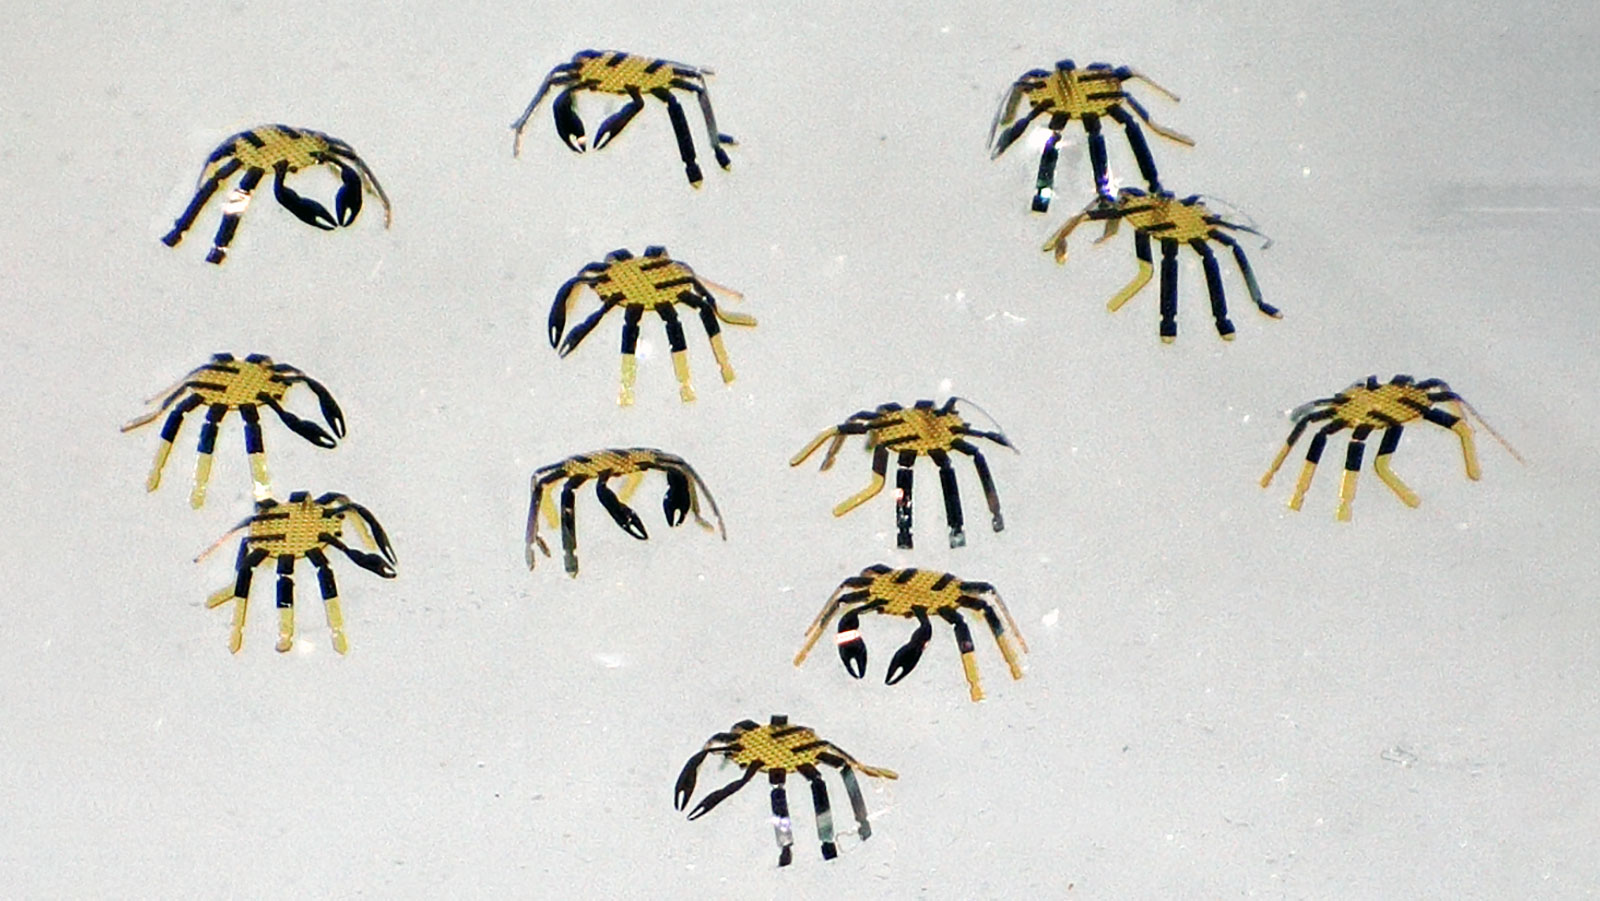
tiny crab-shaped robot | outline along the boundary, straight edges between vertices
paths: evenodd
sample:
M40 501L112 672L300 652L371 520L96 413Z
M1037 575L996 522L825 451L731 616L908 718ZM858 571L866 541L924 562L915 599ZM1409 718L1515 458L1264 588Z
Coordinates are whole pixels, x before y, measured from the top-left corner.
M825 442L831 441L820 468L823 472L830 469L847 436L866 435L866 447L873 451L873 478L867 487L836 505L832 515L842 516L878 494L884 486L890 451L897 452L896 502L897 542L900 548L912 548L912 506L913 468L918 456L927 455L939 469L951 547L965 546L964 518L955 473L948 454L949 450L971 456L991 513L993 531L1000 532L1004 527L997 492L986 458L967 438L984 438L1016 451L1002 432L973 429L956 410L957 403L971 403L952 396L941 406L930 400L918 400L910 409L894 402L857 412L838 425L823 431L789 461L795 467L812 455Z
M679 304L697 312L708 337L724 383L731 383L736 377L729 361L718 321L739 326L756 326L754 317L722 310L712 293L712 283L702 279L686 264L670 257L663 246L648 246L639 258L625 249L613 250L602 262L590 262L558 289L549 316L549 341L563 359L570 354L613 308L620 306L624 311L621 345L621 385L619 405L632 405L637 370L636 351L642 317L648 311L656 312L665 325L682 402L696 399L690 381L686 337L674 305ZM565 334L566 320L580 288L589 287L601 299L601 307ZM742 294L717 284L716 291L741 301Z
M159 487L162 471L186 415L200 406L207 406L206 420L201 428L191 501L195 509L204 505L219 425L230 411L237 410L244 422L244 435L257 499L271 495L258 407L267 406L292 430L318 447L333 448L346 431L342 412L326 388L294 366L275 362L267 355L251 354L241 361L226 353L217 353L206 363L188 373L175 385L155 397L165 396L156 410L122 425L123 433L146 425L168 410L146 489L153 492ZM328 431L289 412L281 405L286 394L295 384L303 384L317 396Z
M574 106L575 93L589 92L627 97L627 104L600 124L591 145L597 150L607 146L643 108L645 94L651 95L666 105L689 183L697 189L703 180L688 122L681 104L672 92L677 89L695 95L702 112L710 145L717 162L725 171L732 164L724 147L738 143L730 136L719 131L708 95L707 76L714 74L709 69L617 51L582 50L574 55L569 62L557 65L549 73L520 117L511 126L514 131L514 156L520 156L523 132L530 117L552 87L562 88L553 101L554 120L558 136L575 152L582 153L588 148L584 125Z
M808 629L804 644L794 659L795 667L801 665L835 614L848 605L838 622L838 651L847 671L858 680L866 674L867 650L860 632L859 615L870 612L916 619L919 625L908 642L896 652L887 670L885 684L894 685L912 673L933 633L929 613L936 614L953 627L972 701L983 699L971 632L960 612L964 609L982 614L1015 680L1024 675L1012 636L1024 654L1028 651L1027 644L993 585L985 582L964 581L951 574L913 568L897 569L877 563L840 584Z
M865 765L831 742L819 738L811 728L790 724L786 715L773 715L768 726L749 720L738 721L729 731L715 734L686 763L675 785L674 800L676 809L683 810L694 792L699 768L708 755L717 755L744 769L742 777L706 795L688 814L688 820L698 819L746 785L759 772L769 773L774 830L779 850L779 867L791 864L793 836L785 785L788 772L796 771L809 781L824 860L837 857L834 828L827 788L817 767L821 763L839 770L858 824L858 837L864 841L872 835L866 806L855 771L874 778L897 779L898 775L891 770Z
M647 471L661 470L668 480L662 508L669 526L676 527L690 514L703 529L717 532L726 540L725 526L713 496L699 475L683 458L653 448L605 449L573 456L535 470L531 482L531 498L525 537L525 560L531 571L539 558L536 550L550 557L549 547L538 533L541 506L549 526L557 526L557 507L549 496L560 482L559 520L566 573L575 578L579 571L575 519L576 490L589 479L595 480L595 495L619 527L639 541L649 538L639 514L626 504ZM716 520L715 527L701 515L701 494ZM627 478L620 493L608 487L609 479L619 476Z
M374 194L385 208L385 229L393 222L391 204L372 171L348 143L319 131L276 124L259 126L234 135L219 145L206 161L195 196L161 241L175 247L220 186L242 170L243 174L223 204L223 215L206 262L222 264L252 194L268 171L273 172L275 200L302 221L324 231L353 224L361 210L364 191ZM335 199L336 217L321 204L299 194L285 184L288 175L317 166L325 166L337 173L342 181Z
M331 546L343 552L356 564L386 579L395 578L396 555L381 525L369 510L340 493L329 492L312 499L308 492L294 492L282 503L268 497L257 502L256 511L196 558L199 562L239 531L249 529L240 543L235 584L213 593L206 602L208 610L231 600L235 603L229 647L234 654L241 650L253 570L270 558L276 558L278 578L276 604L279 614L278 652L291 650L295 633L293 572L296 559L304 558L316 568L334 649L343 655L348 649L336 583L325 549ZM352 521L365 544L379 553L370 553L350 547L340 536L346 519Z
M1382 429L1382 438L1373 467L1379 478L1409 507L1420 506L1420 498L1391 471L1389 461L1400 442L1405 424L1420 419L1453 431L1460 441L1467 478L1478 481L1481 473L1472 429L1465 418L1471 407L1441 379L1414 380L1410 375L1399 374L1383 384L1373 375L1332 396L1311 401L1293 411L1294 427L1259 484L1266 489L1309 424L1326 422L1313 434L1297 484L1287 506L1299 511L1329 436L1348 428L1352 432L1346 455L1336 516L1339 521L1349 521L1367 438L1376 429ZM1489 429L1516 459L1522 460L1513 449ZM1456 413L1439 408L1448 403Z
M1138 274L1108 302L1108 310L1116 312L1151 280L1153 269L1151 238L1160 241L1162 249L1159 334L1164 344L1174 342L1177 332L1177 255L1180 244L1187 243L1201 257L1218 334L1225 340L1233 340L1236 329L1229 319L1219 263L1206 242L1215 241L1230 248L1254 304L1266 317L1281 318L1281 312L1264 302L1259 286L1242 246L1227 231L1241 231L1263 237L1254 227L1229 221L1211 211L1197 194L1180 199L1166 190L1149 193L1136 188L1123 187L1112 204L1095 203L1073 216L1044 243L1042 250L1054 253L1057 263L1066 263L1068 235L1085 220L1105 221L1105 229L1097 244L1113 237L1124 219L1134 228L1135 249L1139 264Z
M1041 155L1032 210L1045 213L1054 195L1054 182L1061 132L1074 117L1080 121L1086 132L1097 194L1107 202L1112 200L1105 142L1101 132L1100 116L1108 116L1122 125L1144 180L1152 192L1160 190L1159 176L1146 140L1134 114L1160 136L1190 147L1194 140L1154 123L1143 106L1123 89L1125 81L1140 80L1175 103L1179 97L1127 66L1114 67L1104 63L1093 63L1079 70L1072 60L1060 60L1053 70L1035 69L1024 74L1011 87L998 109L990 131L991 158L999 157L1028 130L1036 118L1048 114L1047 127L1051 133ZM1029 103L1029 111L1018 120L1017 111L1024 98Z

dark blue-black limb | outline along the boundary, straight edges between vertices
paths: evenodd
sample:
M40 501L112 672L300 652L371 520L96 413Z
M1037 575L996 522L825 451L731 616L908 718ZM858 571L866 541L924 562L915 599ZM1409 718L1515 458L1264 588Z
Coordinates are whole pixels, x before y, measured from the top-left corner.
M636 512L622 501L606 484L611 475L607 473L597 477L595 489L596 495L602 505L621 529L636 539L646 540L648 535L642 521Z
M1225 339L1231 338L1237 330L1227 317L1226 298L1219 265L1214 254L1207 245L1205 239L1197 238L1190 241L1190 245L1201 257L1212 311L1218 333Z
M242 164L236 158L225 163L200 185L190 203L175 222L174 226L161 240L168 246L175 246L181 241L183 234L191 227L203 208L221 184L241 168ZM219 157L215 154L209 162L213 162Z
M1162 339L1169 341L1175 338L1177 333L1176 315L1177 305L1177 261L1176 257L1179 245L1175 239L1161 239L1162 252L1160 293L1160 313L1159 334Z
M830 802L825 784L821 775L815 767L809 764L800 764L795 769L809 781L823 859L835 859L837 852Z
M1047 212L1054 195L1054 183L1059 154L1058 143L1062 135L1062 131L1070 121L1070 115L1062 113L1054 113L1048 125L1051 133L1045 144L1041 155L1036 182L1036 190L1032 203L1032 210L1038 212Z
M688 180L692 186L698 187L703 178L697 159L686 116L681 105L668 89L662 88L651 92L666 105Z
M226 209L222 217L211 249L208 253L206 261L215 264L220 264L226 258L226 251L235 235L244 206L248 204L251 195L265 175L264 170L252 167L246 170L235 189L239 197L239 205L237 209Z
M913 547L913 496L914 466L917 455L915 451L904 450L899 452L896 486L896 505L897 547L909 549Z
M944 451L930 450L929 457L938 466L947 521L950 532L949 543L952 548L965 546L964 519L956 476L948 456Z

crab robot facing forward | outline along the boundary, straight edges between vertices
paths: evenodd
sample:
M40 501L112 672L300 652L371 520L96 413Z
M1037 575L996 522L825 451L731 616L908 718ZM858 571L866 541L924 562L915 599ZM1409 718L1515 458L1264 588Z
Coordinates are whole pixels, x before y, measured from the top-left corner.
M122 425L124 433L148 424L169 410L147 482L147 490L155 491L160 483L162 471L186 415L201 406L207 406L206 420L200 431L191 505L199 509L205 501L219 425L229 412L237 410L244 421L244 436L258 499L271 494L258 407L267 406L292 430L318 447L333 448L346 431L342 412L327 389L293 365L276 363L267 355L251 354L241 361L226 353L219 353L186 375L166 395L156 410ZM287 411L281 404L286 394L295 384L303 384L317 396L328 431Z
M995 588L987 582L964 581L951 574L912 568L896 569L878 563L843 581L808 628L804 644L793 661L800 666L835 614L847 606L838 624L838 651L847 671L858 680L866 674L867 650L859 630L861 613L875 613L917 619L918 627L909 641L895 654L887 670L885 684L894 685L913 671L933 633L929 613L937 615L953 627L972 701L980 701L984 697L979 678L971 632L960 611L967 610L981 614L992 633L1014 679L1024 676L1012 637L1024 654L1029 648Z
M992 518L993 531L1000 532L1005 527L994 482L985 455L967 438L983 438L1015 450L1002 432L973 429L955 409L960 399L953 397L938 407L932 400L918 400L910 409L893 402L853 414L843 422L820 433L790 461L790 466L798 466L826 442L831 441L820 468L824 471L830 469L847 436L866 435L866 446L873 451L873 478L867 487L835 506L833 516L842 516L879 493L884 487L890 451L896 452L898 463L896 501L897 545L902 548L913 548L912 525L913 468L918 456L927 455L939 469L951 547L965 546L964 518L955 475L948 451L955 451L972 457Z
M645 94L649 94L666 105L689 183L698 189L703 179L687 118L673 90L685 91L695 95L704 118L708 138L717 163L725 170L732 164L724 147L738 143L730 136L719 131L708 95L707 76L714 74L708 69L617 51L582 50L570 61L553 67L518 120L511 125L514 132L514 156L520 155L523 132L530 117L552 87L562 88L552 103L557 134L575 153L587 150L584 125L573 104L576 92L591 92L625 97L629 101L600 125L591 145L598 150L610 143L643 108Z
M570 354L613 308L622 307L624 314L621 342L621 385L619 405L632 405L637 371L636 351L643 314L654 311L665 325L681 400L688 403L696 398L690 382L686 336L675 307L678 303L697 313L706 332L725 384L735 379L718 322L750 328L757 324L753 317L724 310L712 294L711 284L697 275L688 265L669 256L663 246L648 246L640 258L625 249L614 250L601 262L590 262L557 290L548 319L548 340L562 358ZM590 288L601 299L601 307L567 332L566 318L581 288ZM718 284L715 289L739 301L743 295Z
M596 496L620 528L638 540L649 538L639 514L626 504L646 472L656 470L665 473L668 488L662 504L668 526L677 527L691 513L699 525L707 531L717 531L726 541L726 531L714 498L696 471L683 458L651 448L606 449L572 456L536 470L532 476L530 505L526 529L525 560L530 570L534 568L540 552L550 557L550 549L539 533L541 506L550 526L557 526L557 508L550 496L560 483L559 521L566 573L575 578L579 572L575 518L576 489L593 478ZM715 526L701 516L701 494L716 520ZM620 476L626 479L620 494L608 486L609 479Z
M257 502L256 511L199 556L197 563L241 530L249 530L240 542L235 583L212 594L205 604L210 609L231 601L235 603L229 647L235 654L241 649L254 568L275 557L278 576L276 604L279 612L278 652L291 650L295 631L293 571L296 559L304 558L316 568L333 647L341 655L349 650L335 579L325 550L330 547L341 551L359 566L386 579L395 578L396 555L381 525L369 510L340 493L329 492L312 499L308 492L294 492L282 503L268 497ZM348 546L340 535L347 519L353 523L363 542L378 553L370 553Z
M1465 415L1472 408L1441 379L1416 380L1402 373L1381 384L1374 375L1330 397L1313 400L1294 411L1294 427L1259 484L1267 488L1299 438L1312 423L1325 422L1312 437L1301 473L1287 506L1299 511L1329 437L1347 428L1352 432L1346 455L1336 518L1348 522L1367 439L1374 430L1382 429L1383 435L1373 467L1379 478L1409 507L1420 506L1420 498L1391 471L1389 461L1399 444L1406 424L1421 419L1454 432L1460 441L1466 476L1477 481L1481 474L1473 433ZM1447 404L1454 408L1454 414L1439 407ZM1507 450L1520 461L1508 443Z
M243 174L223 205L223 215L206 262L221 264L255 189L268 172L274 173L275 200L302 221L324 231L353 224L361 210L363 191L375 194L385 208L385 229L393 222L391 204L372 171L348 143L318 131L278 124L259 126L233 135L216 148L203 167L198 188L189 205L161 241L169 246L176 246L218 189L241 170ZM285 184L288 175L317 166L325 166L339 174L342 184L336 195L336 217L319 202L303 197Z
M779 867L792 863L793 835L785 785L788 772L797 772L809 781L824 860L838 856L828 791L817 766L821 764L837 769L845 786L858 826L858 837L864 841L872 835L865 802L855 771L874 778L897 779L898 775L891 770L865 765L831 742L819 738L811 728L790 724L786 715L773 715L767 726L748 719L738 722L729 731L716 733L686 763L673 789L675 809L683 810L694 792L699 768L708 755L717 755L743 768L743 776L707 795L687 814L690 821L699 818L745 786L761 771L769 774L774 831L779 848Z
M1054 253L1057 263L1066 263L1068 235L1084 221L1105 221L1105 229L1097 244L1114 236L1125 219L1133 228L1139 270L1134 278L1108 301L1108 310L1116 312L1149 282L1153 274L1151 239L1159 240L1162 249L1159 334L1164 344L1174 342L1177 332L1177 256L1180 245L1186 243L1201 257L1217 331L1224 340L1232 340L1236 329L1229 319L1219 264L1207 241L1215 241L1230 248L1254 304L1266 317L1281 318L1281 312L1264 302L1259 286L1244 250L1228 231L1240 231L1260 236L1260 232L1250 226L1229 221L1211 211L1197 194L1180 199L1167 191L1149 192L1125 186L1111 205L1098 202L1077 213L1052 235L1041 249Z
M1011 87L996 114L991 130L992 159L1001 155L1027 131L1035 119L1048 113L1047 126L1050 132L1041 155L1032 210L1045 213L1054 194L1054 181L1061 133L1073 118L1080 120L1086 133L1097 193L1106 203L1112 200L1105 141L1101 133L1100 116L1108 116L1122 125L1143 177L1152 192L1160 190L1159 177L1146 140L1134 114L1161 137L1191 147L1194 140L1154 123L1142 105L1124 90L1125 81L1140 80L1175 103L1179 97L1127 66L1114 67L1104 63L1093 63L1079 70L1072 60L1060 60L1052 70L1034 69L1024 74ZM1029 111L1020 119L1015 117L1023 99L1029 102Z

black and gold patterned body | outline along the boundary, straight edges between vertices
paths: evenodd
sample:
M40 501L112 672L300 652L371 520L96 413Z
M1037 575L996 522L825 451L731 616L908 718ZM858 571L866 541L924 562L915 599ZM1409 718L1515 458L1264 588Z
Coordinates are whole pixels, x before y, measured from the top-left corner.
M1265 316L1281 318L1279 310L1265 303L1244 249L1228 232L1239 231L1260 235L1253 227L1228 221L1210 210L1198 194L1180 198L1166 191L1148 193L1136 188L1122 188L1113 204L1096 203L1070 218L1042 247L1047 252L1053 252L1058 263L1065 263L1067 256L1067 237L1083 221L1104 221L1106 230L1096 243L1110 239L1124 220L1133 226L1139 269L1137 275L1108 302L1108 310L1116 312L1151 280L1153 274L1152 237L1162 246L1159 335L1164 343L1171 343L1177 335L1177 252L1185 243L1201 257L1217 331L1224 340L1233 340L1236 329L1229 319L1219 263L1207 243L1212 240L1230 248L1254 304Z
M384 530L372 513L343 494L328 492L313 499L307 492L294 492L284 503L268 498L257 501L256 511L211 547L215 549L237 531L249 529L240 543L235 583L212 594L205 605L210 609L232 600L235 605L229 648L236 653L240 650L254 568L271 559L276 559L278 577L277 592L279 627L277 650L284 653L294 645L293 572L296 560L304 558L316 568L334 649L343 655L348 649L335 579L325 551L331 546L343 552L356 564L384 578L395 578L396 556ZM342 528L347 519L354 524L364 544L379 553L370 553L350 547L342 540Z
M640 258L623 248L610 252L603 261L589 263L558 289L549 316L549 341L563 358L573 351L612 309L620 307L624 312L621 346L621 387L618 404L632 405L637 371L636 351L642 317L652 311L664 322L682 402L696 399L690 380L685 332L675 307L680 304L697 313L707 334L724 383L731 383L736 377L728 358L719 323L749 327L757 325L753 317L721 309L707 282L699 278L688 265L669 256L663 246L648 246ZM563 336L568 315L581 287L593 290L601 299L601 307ZM743 295L719 285L718 290L738 300Z
M201 429L191 506L201 508L206 496L218 426L230 411L237 411L243 420L246 447L258 500L271 494L258 406L268 406L292 430L319 447L332 448L346 432L342 412L327 389L294 366L274 362L268 355L252 354L240 361L227 353L217 353L206 363L190 372L165 394L157 409L122 426L124 432L144 426L168 411L146 488L153 492L159 487L162 471L186 414L204 405L207 409L206 420ZM294 384L305 384L317 397L330 432L287 411L281 402Z
M1025 654L1028 646L995 588L987 582L965 581L949 573L912 568L894 569L878 563L841 583L808 629L804 644L793 661L796 666L801 665L835 614L843 609L838 628L838 651L847 671L858 680L866 674L867 650L859 631L859 615L869 612L917 620L918 626L909 642L897 651L888 669L885 682L891 686L907 676L918 663L933 631L929 615L937 615L953 627L972 701L983 700L971 632L962 616L962 610L980 613L992 633L1014 679L1023 678L1017 647Z
M302 221L324 231L353 224L361 210L363 191L375 194L385 207L385 228L393 221L388 197L367 165L347 142L317 131L279 124L258 126L228 138L210 155L201 174L199 186L189 205L162 240L169 246L176 246L214 194L230 177L243 173L223 205L223 215L207 262L221 264L255 189L268 172L274 173L274 199ZM320 203L300 195L286 185L287 176L315 166L326 166L341 177L341 186L336 196L336 217Z
M1460 440L1467 478L1478 481L1481 474L1472 430L1466 419L1463 400L1441 379L1416 380L1403 373L1382 384L1372 375L1331 397L1312 401L1295 411L1293 429L1260 483L1265 489L1309 424L1325 422L1312 437L1298 482L1288 506L1299 511L1329 436L1345 429L1352 429L1336 517L1348 522L1367 439L1374 430L1383 430L1382 440L1373 467L1378 476L1408 507L1419 506L1420 498L1391 471L1389 459L1398 446L1406 423L1421 419L1453 431ZM1439 408L1446 403L1454 408L1455 414Z
M668 481L662 507L669 526L676 527L690 514L703 529L717 532L726 540L725 527L715 501L699 474L682 458L653 448L605 449L576 455L535 470L531 482L531 498L525 537L525 560L531 570L539 559L536 550L550 557L548 546L538 533L541 506L551 528L557 526L557 507L548 496L560 485L559 519L566 572L575 579L578 573L575 515L576 490L589 480L594 480L596 496L620 528L639 541L649 537L638 514L626 503L647 471L663 471ZM701 494L716 520L715 527L701 515ZM607 482L616 476L626 479L621 493L613 491Z
M707 77L713 73L708 69L617 51L584 50L551 70L520 117L511 126L514 131L514 156L520 155L523 132L531 115L552 87L562 88L553 101L554 122L559 136L574 152L583 152L589 147L583 123L574 106L575 93L590 92L625 97L629 102L603 122L594 136L593 147L599 150L616 137L643 108L646 93L662 102L667 108L689 183L698 189L703 179L684 109L672 92L684 91L695 95L704 117L707 135L717 163L725 170L732 164L724 147L737 144L731 136L719 132L708 94Z
M799 772L810 784L824 860L838 856L829 797L817 765L825 765L837 769L847 790L858 825L858 837L864 841L872 835L867 810L855 771L874 778L897 779L897 774L891 770L864 765L828 740L820 739L811 728L790 724L786 715L773 715L765 726L748 719L735 724L730 731L715 734L687 761L675 785L675 809L683 810L694 792L699 768L709 754L719 756L745 770L740 778L704 797L688 814L690 821L699 818L747 784L757 773L768 772L771 789L771 804L776 839L780 849L779 867L791 864L793 837L785 786L787 773Z
M1125 81L1140 80L1175 103L1179 97L1127 66L1113 67L1104 63L1093 63L1080 70L1072 60L1060 60L1052 70L1034 69L1024 74L1011 86L997 113L991 128L992 159L1001 155L1027 131L1037 117L1046 116L1050 135L1042 151L1032 208L1036 212L1046 212L1054 195L1053 185L1062 131L1074 118L1081 122L1086 132L1097 194L1108 202L1112 200L1105 142L1101 132L1101 117L1108 116L1123 127L1143 177L1152 193L1161 189L1158 173L1138 120L1163 137L1186 146L1193 146L1193 139L1155 124L1141 104L1124 90ZM1030 108L1020 119L1016 116L1024 99Z
M918 400L910 409L894 402L853 414L844 422L821 432L789 462L794 467L812 455L823 443L831 441L820 468L823 472L830 469L846 437L865 434L867 447L873 451L873 479L866 488L835 506L833 514L840 517L878 494L884 486L890 451L898 454L896 517L898 547L912 548L912 505L913 467L918 456L927 456L939 469L952 548L965 545L964 520L955 474L947 452L955 451L972 457L991 513L994 532L1004 530L997 493L985 456L967 438L983 438L1011 448L1010 442L1001 432L972 429L956 410L958 399L953 397L937 407L932 400Z

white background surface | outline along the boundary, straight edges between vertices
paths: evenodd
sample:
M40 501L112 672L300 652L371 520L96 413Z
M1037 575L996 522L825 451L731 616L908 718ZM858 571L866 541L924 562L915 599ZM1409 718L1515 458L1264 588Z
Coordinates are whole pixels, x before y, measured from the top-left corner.
M122 896L1095 897L1579 897L1600 892L1597 783L1596 422L1597 13L1591 4L1334 5L1221 3L981 4L774 5L621 3L526 6L470 2L316 6L115 3L17 7L0 39L0 291L4 304L5 634L0 660L0 883L6 896ZM1012 78L1062 57L1133 64L1184 97L1177 106L1140 91L1157 121L1198 138L1191 151L1150 136L1165 184L1238 203L1276 239L1252 258L1281 323L1258 316L1226 261L1238 341L1215 338L1198 264L1185 252L1177 344L1157 342L1155 284L1114 317L1103 302L1134 271L1131 237L1095 248L1082 230L1064 269L1035 247L1091 194L1081 131L1064 144L1055 210L1027 213L1039 139L991 163L982 144L995 105ZM232 550L194 566L191 557L249 511L238 419L223 430L208 507L186 507L197 415L182 434L159 493L142 491L156 430L118 434L146 396L218 350L270 353L324 381L344 406L350 434L337 451L318 451L269 419L266 439L278 490L345 490L384 520L401 556L392 583L337 560L352 649L343 660L329 650L310 573L302 566L299 645L274 654L270 567L260 573L243 653L227 654L228 613L201 604L231 577ZM891 492L838 521L828 509L867 480L858 444L828 474L784 464L816 431L861 407L951 393L983 404L1023 452L991 454L1009 528L990 534L971 468L962 468L970 546L946 550L933 468L919 467L918 549L894 551ZM695 322L688 323L699 402L679 404L659 323L646 322L637 407L615 407L617 317L563 362L545 344L544 321L553 290L585 261L654 242L746 296L760 327L727 333L738 381L724 390ZM1284 411L1371 373L1445 377L1521 449L1525 468L1482 434L1483 481L1466 481L1453 435L1413 427L1394 463L1424 502L1410 511L1366 472L1351 525L1332 520L1343 441L1334 442L1302 514L1284 509L1300 453L1269 491L1254 484L1289 427ZM870 676L852 681L825 646L798 672L788 663L807 623L839 580L880 559L997 583L1034 649L1019 683L979 632L988 702L970 704L944 627L910 679L885 688L881 672L911 624L869 617ZM902 779L867 785L876 834L821 862L803 781L791 782L797 862L778 871L761 783L691 825L670 804L677 769L711 732L782 711ZM302 226L260 191L223 268L203 263L216 204L176 250L159 244L209 150L234 131L274 120L331 132L358 148L395 201L391 232L370 203L357 227L327 235ZM583 47L614 47L712 66L719 124L740 139L729 174L709 166L703 191L686 188L665 113L654 103L602 154L569 154L541 108L515 161L507 128L549 68ZM520 538L531 469L571 453L617 444L662 446L695 463L727 514L728 542L660 524L658 478L637 499L653 538L634 543L584 493L578 511L584 575L523 568ZM1113 170L1136 174L1120 132L1111 131ZM337 181L312 173L295 185L326 199ZM733 776L708 766L701 792Z

